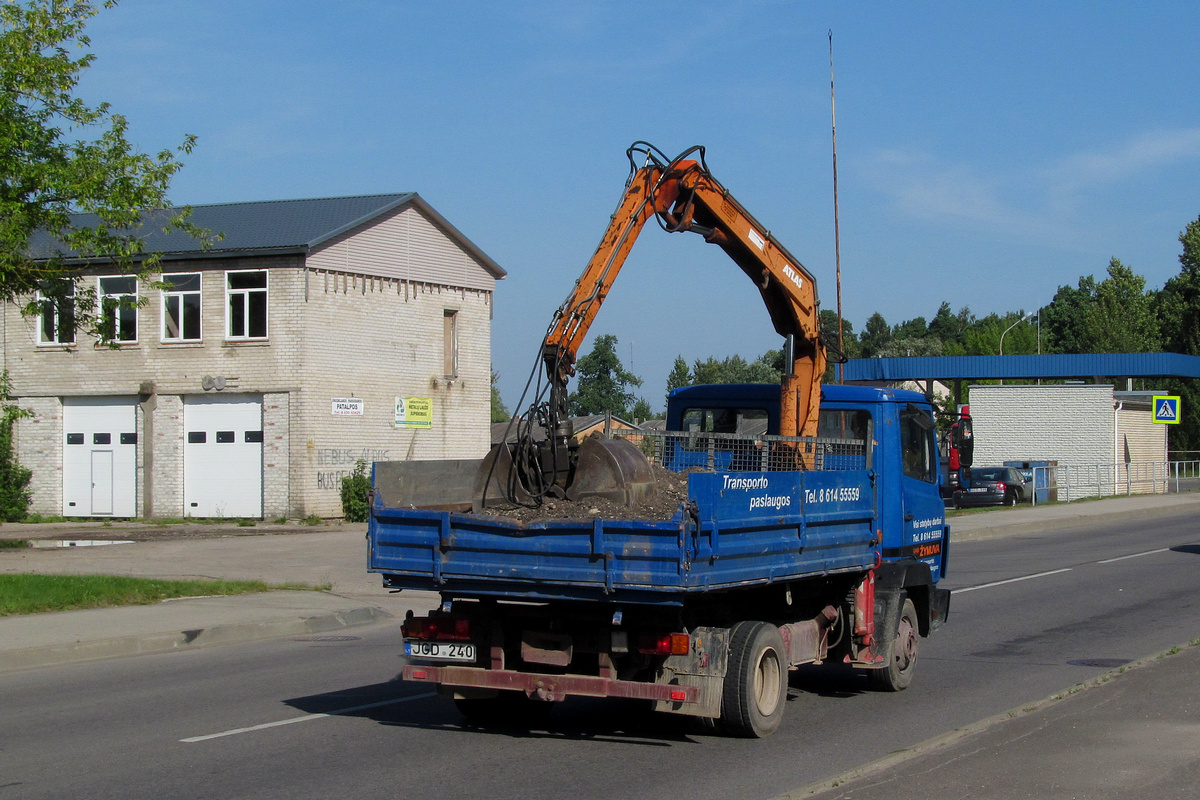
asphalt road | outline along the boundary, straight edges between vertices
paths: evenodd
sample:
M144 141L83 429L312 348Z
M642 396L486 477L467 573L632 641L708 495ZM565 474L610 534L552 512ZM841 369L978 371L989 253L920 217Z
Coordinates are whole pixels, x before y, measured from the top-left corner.
M1190 516L954 544L949 585L956 590L949 624L922 645L918 674L910 690L894 695L867 692L862 678L826 668L808 668L793 676L793 694L782 729L770 739L751 741L713 737L685 718L651 715L628 703L573 701L563 704L540 731L489 731L467 728L450 704L430 695L425 686L399 683L398 625L380 624L335 637L309 637L40 669L4 676L0 691L0 800L31 798L397 798L636 798L690 795L774 798L999 712L1030 703L1102 673L1118 661L1135 659L1200 637L1195 595L1200 532Z

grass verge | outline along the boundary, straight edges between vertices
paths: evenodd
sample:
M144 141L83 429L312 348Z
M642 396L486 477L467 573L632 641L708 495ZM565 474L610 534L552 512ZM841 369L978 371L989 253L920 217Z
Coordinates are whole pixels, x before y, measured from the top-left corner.
M275 589L313 589L317 587L295 584L275 586L260 581L184 580L166 580L97 575L2 574L0 578L0 616L154 603L173 598L265 592Z

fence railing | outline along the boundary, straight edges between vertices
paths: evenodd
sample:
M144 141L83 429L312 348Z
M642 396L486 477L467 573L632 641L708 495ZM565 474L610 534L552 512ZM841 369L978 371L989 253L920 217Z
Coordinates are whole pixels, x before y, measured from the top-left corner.
M1039 495L1054 500L1069 502L1083 498L1188 491L1200 488L1200 460L1194 461L1149 461L1122 463L1083 465L1060 465L1033 468L1036 503Z

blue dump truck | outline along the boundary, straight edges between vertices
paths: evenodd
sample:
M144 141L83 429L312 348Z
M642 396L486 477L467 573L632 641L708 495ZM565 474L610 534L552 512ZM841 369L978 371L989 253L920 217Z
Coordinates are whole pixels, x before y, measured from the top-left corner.
M419 462L381 462L374 464L368 564L390 590L436 590L442 604L426 616L411 616L404 622L405 680L433 683L471 720L530 723L568 695L652 700L656 710L705 718L730 735L762 737L779 728L785 706L789 669L803 664L836 663L863 675L872 688L901 691L912 681L920 639L943 625L949 612L949 591L937 587L946 574L950 532L944 516L932 407L919 392L826 384L821 389L816 437L782 436L780 385L697 385L671 393L665 432L632 432L608 442L602 453L634 451L658 469L686 474L686 493L669 519L637 518L638 503L629 501L628 518L603 518L596 508L582 518L517 521L498 508L448 502L433 489L454 481L437 479ZM447 474L478 474L480 461L443 463Z

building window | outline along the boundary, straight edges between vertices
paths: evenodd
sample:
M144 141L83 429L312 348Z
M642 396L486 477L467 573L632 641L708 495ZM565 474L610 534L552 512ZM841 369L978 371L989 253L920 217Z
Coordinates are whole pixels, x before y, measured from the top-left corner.
M231 339L259 339L267 337L267 271L263 270L230 272L226 273L227 285L227 337Z
M125 343L133 343L137 341L137 313L138 309L137 278L133 276L111 276L99 278L99 290L100 312L99 329L102 341Z
M444 314L444 340L443 344L444 376L452 379L458 377L458 332L457 321L458 311L446 310Z
M46 284L38 294L37 300L41 307L39 330L39 344L75 344L76 321L75 314L75 285L73 280L63 279Z
M186 273L184 274L163 274L162 279L162 330L161 337L163 341L174 342L201 341L201 273Z

